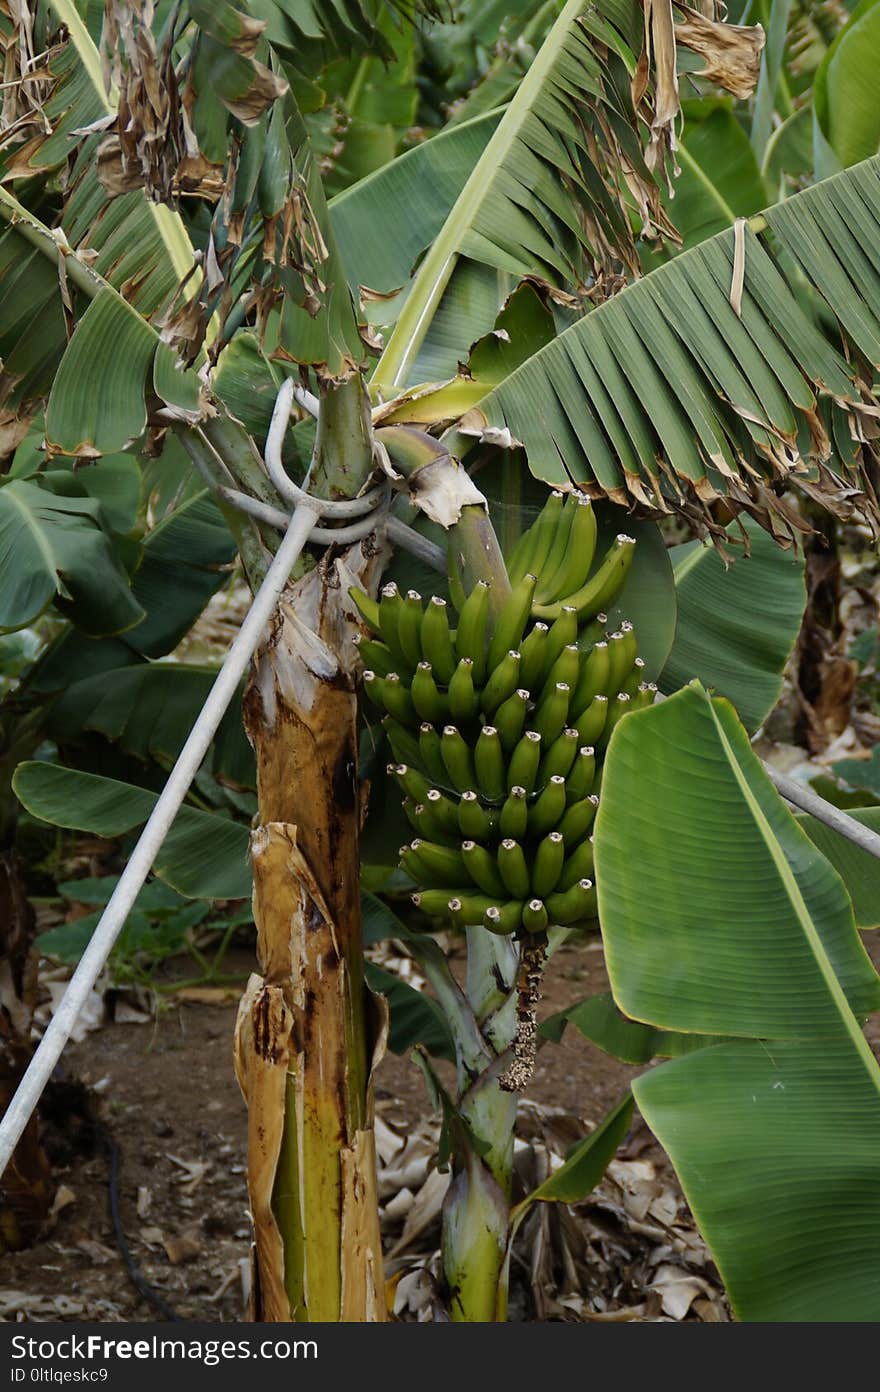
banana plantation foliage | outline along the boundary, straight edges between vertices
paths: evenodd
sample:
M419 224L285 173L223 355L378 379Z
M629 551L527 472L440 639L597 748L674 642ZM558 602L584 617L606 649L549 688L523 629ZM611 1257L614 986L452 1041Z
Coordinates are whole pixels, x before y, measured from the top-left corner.
M69 1050L15 1136L0 1191L4 1318L241 1319L284 1322L617 1320L870 1321L880 1319L880 962L878 566L880 423L880 0L150 0L0 0L0 1111L9 1107L89 944L104 943ZM72 1311L41 1274L85 1240L109 1272ZM141 1148L137 1126L168 1140L174 1182L119 1172ZM168 803L161 793L175 764L180 793L146 877L120 881ZM186 1018L180 1078L150 1084L147 1034L166 1041ZM105 1158L113 1223L81 1238ZM246 653L236 635L253 601L272 614ZM140 1059L128 1121L124 1055ZM232 700L210 695L221 664Z

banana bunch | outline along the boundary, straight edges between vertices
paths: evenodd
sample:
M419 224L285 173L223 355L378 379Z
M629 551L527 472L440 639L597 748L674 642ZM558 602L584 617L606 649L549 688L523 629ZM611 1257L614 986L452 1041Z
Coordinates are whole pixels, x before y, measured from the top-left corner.
M400 850L401 864L419 888L412 900L430 916L505 934L541 934L550 924L569 925L596 916L591 828L596 813L604 752L613 727L625 713L652 703L656 688L644 682L633 624L626 622L609 635L604 608L614 602L628 574L635 542L620 534L590 576L596 548L596 525L591 504L579 496L553 493L533 526L519 540L508 563L511 592L491 624L489 584L479 581L463 602L454 628L445 600L385 585L377 602L355 589L351 595L373 636L359 638L366 693L384 712L383 723L395 761L387 767L400 785L415 838Z

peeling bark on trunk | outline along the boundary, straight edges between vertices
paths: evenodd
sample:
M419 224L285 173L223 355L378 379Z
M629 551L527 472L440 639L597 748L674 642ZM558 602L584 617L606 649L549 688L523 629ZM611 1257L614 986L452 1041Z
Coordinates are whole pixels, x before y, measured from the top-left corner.
M369 1020L361 946L359 866L360 799L357 778L355 610L347 594L351 584L374 591L386 554L370 539L335 560L328 560L290 588L281 599L266 644L258 654L245 699L245 722L256 756L261 825L253 832L254 906L262 978L253 976L241 1005L236 1036L236 1069L249 1109L249 1185L255 1233L253 1317L258 1320L359 1321L384 1319L385 1309L374 1156L371 1073L384 1045L384 1028Z

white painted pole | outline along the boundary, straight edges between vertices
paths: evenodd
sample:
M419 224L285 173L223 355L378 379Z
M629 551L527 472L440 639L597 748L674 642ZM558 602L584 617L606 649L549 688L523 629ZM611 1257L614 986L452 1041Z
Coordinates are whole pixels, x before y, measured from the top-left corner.
M305 503L298 506L260 588L226 656L200 714L187 739L57 1009L0 1124L0 1171L2 1175L66 1044L76 1020L94 986L209 747L220 722L259 643L293 567L320 516L321 501L316 499L313 507Z

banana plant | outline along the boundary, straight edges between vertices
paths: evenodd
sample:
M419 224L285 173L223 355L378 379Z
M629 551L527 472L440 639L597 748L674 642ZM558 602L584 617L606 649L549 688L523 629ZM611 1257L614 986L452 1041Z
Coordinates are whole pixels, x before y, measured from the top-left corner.
M383 532L311 554L295 569L243 698L255 763L259 822L250 847L260 962L240 1013L236 1065L249 1105L249 1187L255 1224L256 1318L379 1319L384 1316L369 1080L384 1028L364 987L360 915L357 685L366 652L395 663L366 681L410 741L390 747L416 816L446 817L446 836L407 855L421 910L455 901L469 944L468 985L461 991L423 930L419 947L455 1044L459 1095L448 1098L425 1063L444 1116L453 1172L442 1240L451 1311L458 1320L502 1317L511 1237L525 1210L511 1208L510 1169L516 1088L528 1072L542 944L594 911L588 869L594 781L609 731L663 669L675 629L672 571L653 518L676 512L724 543L720 499L787 542L803 524L781 487L788 482L837 511L873 517L872 372L880 323L876 278L865 255L880 216L877 161L870 161L693 248L635 283L640 239L676 239L657 184L675 143L678 51L702 54L708 81L742 95L757 79L761 31L726 28L683 6L651 4L648 54L643 4L565 4L542 12L524 77L500 92L504 106L451 125L340 193L329 207L309 130L325 62L392 56L374 5L312 6L188 2L154 34L148 8L115 7L115 99L98 100L99 56L86 28L51 0L45 111L49 128L23 105L6 140L12 193L0 189L0 306L16 368L6 404L15 423L44 408L46 455L89 460L177 441L209 484L254 586L262 579L290 509L290 473L318 497L352 501L382 464L397 493L393 521L420 513L450 554L435 582L458 614L394 587L375 598L392 550ZM505 490L557 484L540 526L500 548L493 527L490 481L500 473ZM145 820L151 792L95 778L79 819L114 835ZM173 236L190 240L182 264L150 254L147 299L130 254L135 220L179 201ZM197 809L187 808L157 868L184 892L215 893L217 881L199 873ZM24 802L61 821L82 783L25 765L15 783ZM531 1197L553 1201L588 1181L627 1121L624 1106L553 1192ZM283 468L267 473L269 424L280 386L292 377L301 417L279 443ZM449 894L449 864L481 875L490 893ZM100 728L131 744L135 735L108 694ZM244 883L231 820L225 892ZM115 685L148 704L150 676L122 674ZM168 756L167 733L144 734L140 749ZM85 90L92 104L71 125L72 96ZM160 83L162 117L138 104ZM75 131L76 137L73 183L60 177ZM578 874L561 887L568 849Z

